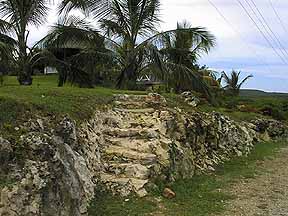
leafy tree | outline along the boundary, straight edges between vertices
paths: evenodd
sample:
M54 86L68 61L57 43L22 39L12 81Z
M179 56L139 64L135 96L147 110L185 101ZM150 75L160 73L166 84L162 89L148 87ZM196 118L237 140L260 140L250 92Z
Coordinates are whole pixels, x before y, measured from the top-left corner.
M236 72L238 71L233 70L230 76L226 73L223 70L222 75L222 77L225 84L224 89L230 94L235 96L239 95L240 90L243 84L249 79L253 77L253 75L250 75L246 77L241 81L240 80L240 76L241 72Z
M5 39L7 46L13 46L13 53L9 52L14 56L11 56L16 66L18 76L18 80L21 85L28 85L32 84L31 72L32 72L31 64L32 50L28 52L29 48L27 42L29 35L28 26L31 25L38 27L46 21L49 0L2 0L0 3L0 15L3 19L0 19L0 38Z
M160 22L159 16L160 4L160 0L122 0L102 1L94 1L68 0L62 2L60 8L66 20L70 19L67 13L72 9L80 9L86 13L92 14L95 21L99 21L100 27L102 31L98 31L90 25L86 21L82 20L70 26L66 21L60 25L54 26L51 32L43 41L50 44L55 47L68 46L75 43L81 50L81 55L75 56L74 60L91 68L95 67L96 62L93 62L93 56L97 55L98 57L109 58L113 68L120 72L117 78L117 86L121 88L135 88L135 84L138 76L142 74L151 74L161 80L165 81L169 84L172 77L181 76L183 81L191 78L195 75L179 64L179 65L164 58L164 53L160 51L164 46L163 36L175 37L181 31L193 36L193 47L203 47L204 44L214 44L214 37L208 32L202 28L186 28L157 33ZM104 48L98 46L94 39L98 39L103 37ZM85 52L86 58L81 57Z

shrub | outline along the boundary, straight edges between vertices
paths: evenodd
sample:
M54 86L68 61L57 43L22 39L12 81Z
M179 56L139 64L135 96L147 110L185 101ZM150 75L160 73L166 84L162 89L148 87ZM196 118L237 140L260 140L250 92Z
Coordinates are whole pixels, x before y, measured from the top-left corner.
M261 114L268 116L270 116L274 119L279 120L285 120L288 118L285 115L284 111L283 111L276 107L268 106L266 106L261 109L260 108Z

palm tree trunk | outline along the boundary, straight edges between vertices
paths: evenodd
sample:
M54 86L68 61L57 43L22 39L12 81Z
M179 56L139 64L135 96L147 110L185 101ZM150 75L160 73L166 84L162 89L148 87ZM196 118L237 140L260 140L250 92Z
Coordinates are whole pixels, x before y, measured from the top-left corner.
M18 77L18 81L20 84L21 85L31 85L32 83L31 68L30 68L28 56L27 51L27 43L26 36L25 31L26 33L26 29L24 26L24 28L20 33L18 36L19 50L19 60Z

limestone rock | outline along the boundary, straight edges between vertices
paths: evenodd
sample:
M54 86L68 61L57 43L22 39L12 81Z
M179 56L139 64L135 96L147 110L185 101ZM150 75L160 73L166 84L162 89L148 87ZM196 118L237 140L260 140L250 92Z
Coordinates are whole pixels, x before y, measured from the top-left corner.
M193 94L192 92L188 91L184 92L180 95L185 99L183 100L189 105L193 107L197 107L200 103L201 102L199 98L194 95Z
M163 196L168 199L171 199L176 197L176 195L174 191L173 191L169 188L165 188L163 191Z
M141 179L148 179L149 175L149 169L147 167L140 164L134 164L130 166L128 166L126 167L125 172L127 176Z
M40 191L44 189L46 185L49 178L48 165L46 162L40 162L42 163L27 160L24 167L25 177L11 187L5 187L0 190L0 198L1 196L0 205L0 215L27 215L36 216L41 215L41 206L42 202L41 195Z
M7 165L12 156L13 152L12 146L11 145L9 141L4 139L0 137L0 162L1 166L0 171L5 168L6 168Z
M57 131L59 136L61 136L63 138L64 142L69 144L70 146L74 146L77 141L77 136L76 125L74 121L67 117L63 119L61 123L60 121L60 126Z
M251 123L255 125L255 129L258 133L263 134L267 133L271 139L272 138L288 138L288 126L281 122L275 120L269 119L258 119L254 121ZM267 140L267 135L265 135L264 136Z

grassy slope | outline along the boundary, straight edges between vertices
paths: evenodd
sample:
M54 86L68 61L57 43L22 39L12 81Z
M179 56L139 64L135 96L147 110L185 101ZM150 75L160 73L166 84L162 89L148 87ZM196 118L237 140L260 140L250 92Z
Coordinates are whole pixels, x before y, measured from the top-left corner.
M89 215L94 216L110 216L127 215L131 216L152 215L158 215L155 213L163 213L160 215L183 216L207 216L213 214L221 214L225 209L225 202L234 198L225 191L229 186L229 185L234 184L241 179L253 178L256 174L261 174L265 170L259 170L258 163L265 159L273 159L276 155L278 150L287 144L280 142L276 143L259 143L248 157L242 157L236 158L218 167L215 173L211 173L206 175L202 175L196 176L192 179L177 181L171 185L167 185L176 192L176 198L169 200L162 198L160 202L154 198L161 197L161 192L165 185L166 184L160 183L159 186L160 190L155 192L153 196L147 197L143 199L131 198L127 201L122 198L114 198L108 195L103 195L99 194L91 205L89 212Z
M57 76L38 76L34 78L33 85L25 87L21 86L17 83L16 77L7 77L7 79L4 86L0 87L0 124L4 122L14 121L17 117L21 117L26 110L28 113L37 112L44 112L56 114L67 114L77 120L88 119L96 108L102 108L110 104L113 94L122 93L142 94L139 92L121 91L98 87L93 89L89 89L79 88L68 85L61 88L57 87Z
M249 121L254 119L258 117L263 117L261 114L252 112L246 112L240 111L235 108L234 109L228 108L224 106L214 106L210 105L207 103L202 104L196 108L191 108L187 103L183 102L183 100L180 96L173 94L165 94L165 96L168 101L169 106L174 107L178 107L188 112L196 109L203 112L214 112L212 111L218 112L230 117L235 120L238 121ZM246 97L240 97L232 100L235 100L235 104L239 104L246 103L246 102L245 101L249 100L247 103L253 106L255 105L256 106L257 101L261 101L263 100L259 98L255 98L254 100L247 99ZM269 103L269 98L266 98L266 99L265 103L268 100ZM226 99L226 100L231 102L230 99Z
M32 86L22 87L17 82L16 77L7 77L7 79L4 86L0 87L0 125L4 122L11 122L24 116L27 117L32 113L43 112L56 114L67 114L77 120L83 120L89 118L95 109L105 108L104 107L110 104L113 94L121 93L134 94L144 94L147 92L127 91L122 91L99 87L92 89L83 89L67 85L61 88L57 87L57 76L36 76ZM233 99L232 103L237 104L247 104L259 109L267 104L280 110L286 107L288 109L288 96L269 96L265 97L256 95L249 94L249 96L243 96ZM233 119L240 120L250 120L256 117L261 117L261 115L253 112L243 112L233 109L228 109L224 107L216 107L205 105L199 107L199 109L206 112L217 111L232 117ZM191 110L191 107L186 104L177 96L173 94L166 94L170 107L179 106L186 110ZM284 114L288 117L288 111Z
M274 115L272 116L264 116L267 118L276 118L277 120L284 120L288 121L288 94L280 95L277 94L273 95L268 94L264 96L252 95L243 95L238 97L230 98L226 98L222 100L223 106L215 107L205 104L199 107L200 110L206 112L216 111L228 116L235 120L245 121L249 121L259 117L263 117L261 110L268 107L273 109ZM239 109L238 106L244 106L244 109ZM276 114L281 112L281 119L278 119L280 116L280 114Z

